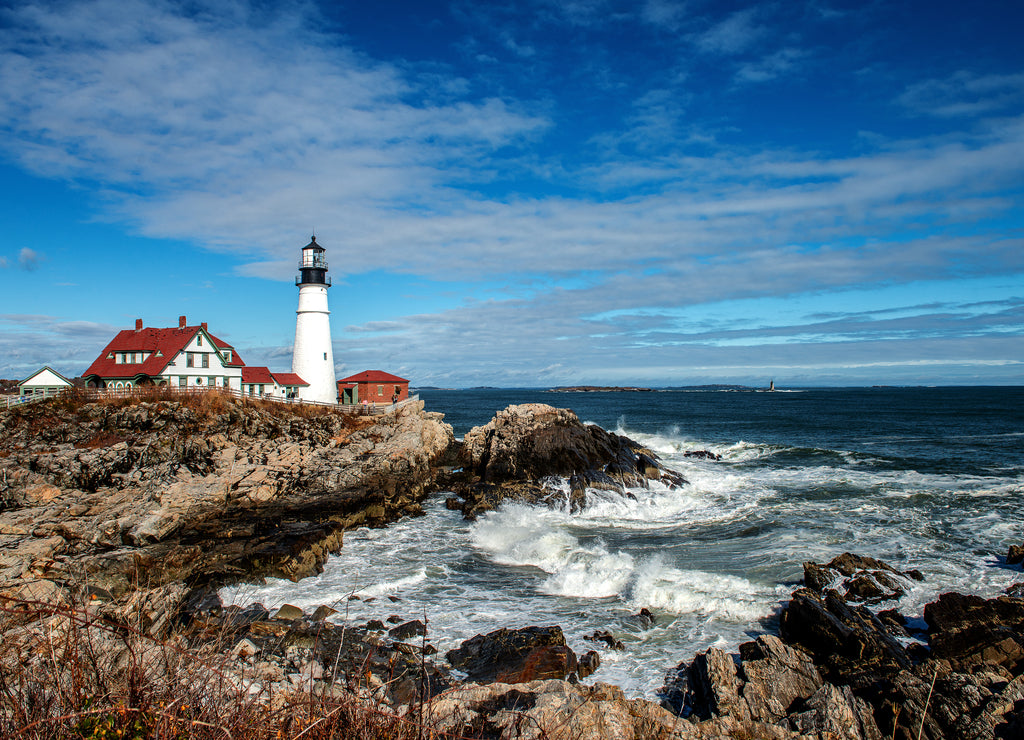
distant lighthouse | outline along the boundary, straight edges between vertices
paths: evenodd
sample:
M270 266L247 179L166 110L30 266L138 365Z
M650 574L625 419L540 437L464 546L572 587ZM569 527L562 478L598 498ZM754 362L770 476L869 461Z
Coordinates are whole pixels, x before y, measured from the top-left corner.
M310 243L303 247L296 284L299 288L299 295L293 355L292 371L310 385L300 388L298 396L303 400L333 403L337 403L337 389L330 329L327 290L331 283L327 273L328 266L324 255L325 251L316 241L314 235Z

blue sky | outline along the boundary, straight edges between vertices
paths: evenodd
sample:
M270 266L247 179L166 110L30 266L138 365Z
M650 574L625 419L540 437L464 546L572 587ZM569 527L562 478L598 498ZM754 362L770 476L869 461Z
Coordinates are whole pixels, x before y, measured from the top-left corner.
M692 0L356 3L100 0L4 4L0 16L0 377L24 377L44 363L70 376L81 374L115 332L142 318L147 326L174 325L182 313L235 345L248 363L290 370L298 252L314 230L330 262L332 326L339 377L368 369L384 369L423 385L695 384L814 385L1024 383L1024 5L1019 2L715 2Z

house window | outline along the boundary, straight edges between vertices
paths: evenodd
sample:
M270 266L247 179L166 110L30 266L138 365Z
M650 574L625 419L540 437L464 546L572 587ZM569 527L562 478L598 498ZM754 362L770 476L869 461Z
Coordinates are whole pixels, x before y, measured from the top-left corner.
M204 369L209 367L209 354L204 352L201 356L201 365Z
M397 385L394 388L394 394L397 396L401 395L401 387Z
M260 384L262 385L259 385L259 394L262 395L264 394L264 385Z
M195 367L195 353L190 352L186 354L186 367Z
M203 342L202 341L203 337L201 333L200 332L197 336L197 346L202 346Z
M377 388L377 395L379 396L383 396L384 394L384 386L382 385L378 385Z
M184 376L180 376L179 379L179 387L186 387L187 383L187 378Z
M231 352L225 349L224 354L224 358L225 362L230 363L231 361Z
M203 378L201 377L197 377L195 380L196 385L202 385L203 383Z
M208 377L207 380L208 381L208 385L213 386L217 385L216 384L216 378L214 377Z

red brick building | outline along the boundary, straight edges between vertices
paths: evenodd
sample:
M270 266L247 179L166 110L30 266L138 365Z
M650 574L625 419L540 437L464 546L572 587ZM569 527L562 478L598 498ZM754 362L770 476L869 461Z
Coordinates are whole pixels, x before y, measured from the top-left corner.
M338 402L342 404L360 404L364 402L371 404L389 404L404 400L409 397L409 380L378 370L371 370L356 374L338 381Z

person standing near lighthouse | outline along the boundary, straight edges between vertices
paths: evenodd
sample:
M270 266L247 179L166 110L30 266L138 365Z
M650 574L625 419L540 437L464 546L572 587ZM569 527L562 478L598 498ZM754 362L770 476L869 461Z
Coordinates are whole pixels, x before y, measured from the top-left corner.
M337 403L337 389L330 329L327 290L331 284L324 250L313 236L310 243L302 249L296 285L300 287L293 354L292 372L300 376L309 386L300 387L298 395L301 400L329 403Z

